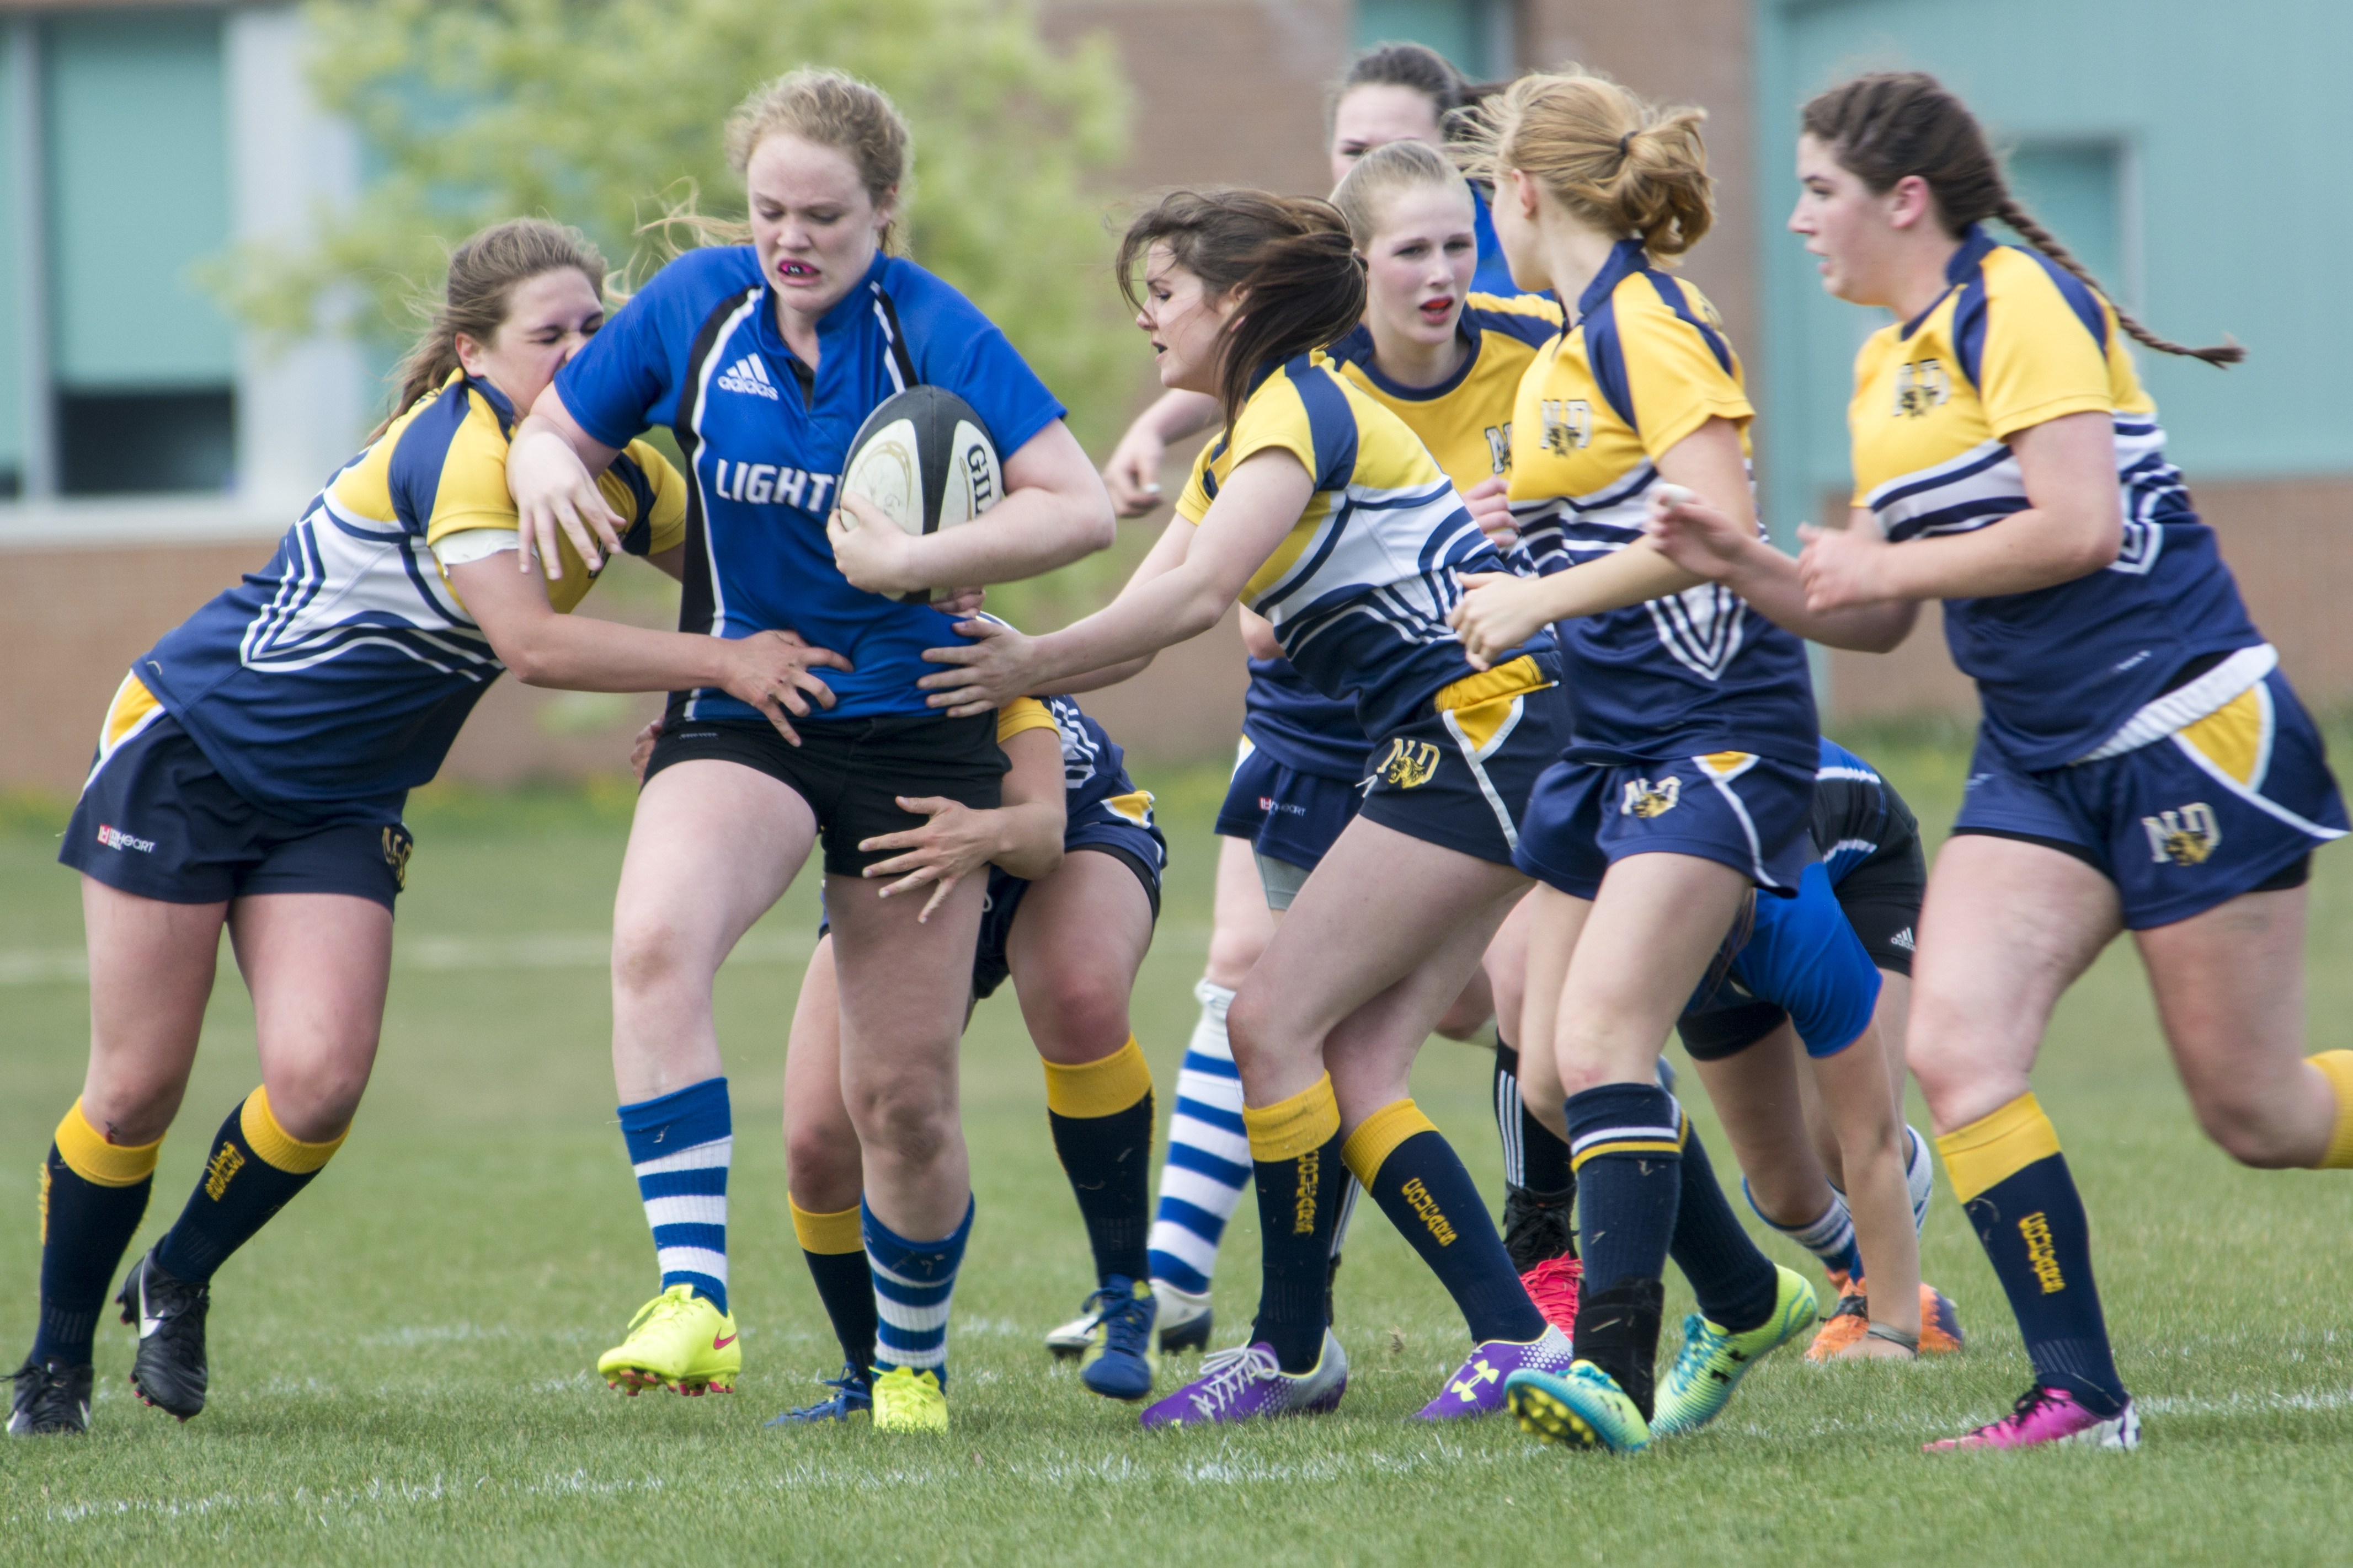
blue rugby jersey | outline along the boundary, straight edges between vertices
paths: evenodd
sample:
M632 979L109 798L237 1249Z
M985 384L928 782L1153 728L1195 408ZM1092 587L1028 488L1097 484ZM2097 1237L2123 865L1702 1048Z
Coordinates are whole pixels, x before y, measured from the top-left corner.
M589 436L617 446L655 425L670 425L689 461L688 548L680 629L733 637L784 628L850 658L856 670L823 672L838 701L815 722L890 714L937 716L914 682L940 668L922 660L924 649L962 643L942 611L853 588L838 570L825 528L849 443L870 413L890 395L922 382L958 395L978 413L1002 458L1009 458L1065 412L998 329L950 286L906 259L878 255L865 277L818 321L819 363L812 374L784 344L772 296L748 246L690 251L666 266L561 373L555 384L567 411ZM719 690L672 694L674 716L764 722L759 712Z
M1526 554L1546 575L1605 557L1641 540L1650 489L1660 481L1654 460L1715 416L1746 431L1752 416L1737 360L1709 302L1690 284L1651 266L1639 241L1625 240L1578 300L1576 322L1538 353L1520 384L1513 415L1510 499ZM1705 582L1683 593L1556 625L1574 726L1567 758L1612 764L1740 750L1805 766L1816 765L1817 722L1804 645L1722 585Z
M1303 773L1353 784L1365 777L1370 743L1358 722L1354 702L1344 698L1326 697L1301 677L1286 659L1250 658L1250 683L1246 690L1243 731L1253 745L1284 765Z
M1917 821L1903 798L1864 760L1824 736L1820 742L1820 752L1810 832L1832 886L1841 882L1847 875L1886 846L1917 835Z
M1477 264L1472 283L1476 291L1508 297L1521 292L1512 277L1493 226L1489 193L1474 184L1474 231L1477 242Z
M1700 1014L1760 1001L1778 1005L1788 1013L1810 1057L1832 1055L1853 1042L1872 1021L1882 984L1881 976L1838 901L1828 866L1819 863L1805 868L1796 898L1756 897L1754 928L1713 996L1698 991L1685 1011Z
M2211 532L2195 512L2109 301L2037 252L1998 243L1975 225L1947 267L1947 290L1921 316L1875 331L1858 353L1849 417L1856 483L1854 498L1892 542L1975 531L2030 507L2021 471L2007 442L2024 429L2073 413L2100 412L2112 417L2125 527L2119 558L2105 569L2034 592L1946 601L1945 629L1956 664L1978 683L1985 735L2021 768L2045 769L2156 739L2222 707L2263 679L2272 659L2238 659L2184 700L2161 702L2182 668L2207 656L2263 647Z
M477 700L504 668L440 571L431 547L457 532L518 528L504 471L516 411L493 385L459 374L403 413L373 445L337 472L285 536L269 563L205 605L135 662L131 674L181 723L222 776L244 797L293 817L396 821L406 791L432 778ZM606 500L625 521L624 550L642 555L675 548L684 540L685 482L656 449L631 442L597 482ZM565 541L561 547L565 575L547 584L553 606L569 612L596 580Z
M1262 450L1290 451L1313 478L1314 492L1295 525L1242 590L1242 604L1269 620L1292 665L1317 691L1353 700L1364 733L1377 739L1430 715L1430 701L1443 687L1474 673L1445 617L1461 596L1461 574L1509 570L1469 515L1452 484L1419 439L1397 416L1337 373L1329 359L1317 353L1263 369L1229 430L1204 447L1176 507L1179 515L1198 525L1235 466ZM1494 662L1539 650L1534 642Z

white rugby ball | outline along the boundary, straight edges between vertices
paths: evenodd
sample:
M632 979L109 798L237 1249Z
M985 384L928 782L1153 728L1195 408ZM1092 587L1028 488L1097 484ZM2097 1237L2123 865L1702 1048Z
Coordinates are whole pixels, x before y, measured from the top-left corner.
M1003 483L997 451L983 420L963 399L940 387L921 384L888 398L871 414L850 443L839 487L870 501L908 533L920 536L972 522L1003 497ZM929 603L930 593L921 590L904 596L908 602Z

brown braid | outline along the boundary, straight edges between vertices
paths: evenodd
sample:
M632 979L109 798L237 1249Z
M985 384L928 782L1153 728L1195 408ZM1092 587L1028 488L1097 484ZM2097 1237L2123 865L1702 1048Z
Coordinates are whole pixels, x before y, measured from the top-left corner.
M1958 99L1926 72L1888 72L1862 75L1808 101L1801 114L1802 130L1833 152L1841 164L1876 194L1885 194L1905 177L1919 177L1928 185L1946 228L1957 237L1971 225L1991 217L2002 221L2042 254L2108 300L2120 326L2135 340L2158 352L2196 358L2219 367L2242 362L2247 351L2227 336L2221 344L2196 348L2160 338L2116 304L2087 269L2015 199L1977 121Z

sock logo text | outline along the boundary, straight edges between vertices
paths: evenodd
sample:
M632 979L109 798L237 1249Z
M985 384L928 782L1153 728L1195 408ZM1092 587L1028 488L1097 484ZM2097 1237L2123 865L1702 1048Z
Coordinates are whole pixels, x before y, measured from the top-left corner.
M1444 1215L1438 1203L1429 1192L1420 1178L1417 1177L1406 1182L1400 1193L1421 1219L1440 1246L1449 1246L1457 1237L1457 1233Z
M2055 1247L2051 1228L2044 1212L2038 1211L2021 1219L2018 1227L2027 1247L2029 1263L2044 1294L2057 1293L2066 1288L2055 1254Z
M245 1157L234 1144L224 1143L208 1166L205 1186L206 1195L216 1202L221 1200L230 1182L245 1163Z
M1309 1150L1299 1157L1297 1163L1297 1184L1294 1201L1294 1235L1310 1235L1314 1232L1316 1210L1316 1191L1320 1174L1320 1150Z

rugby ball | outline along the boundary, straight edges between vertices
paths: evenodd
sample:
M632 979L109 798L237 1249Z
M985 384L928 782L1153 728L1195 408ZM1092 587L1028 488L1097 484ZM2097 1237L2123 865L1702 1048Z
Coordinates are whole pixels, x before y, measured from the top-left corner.
M997 451L983 420L963 399L940 387L921 384L888 398L870 415L850 443L839 488L871 502L907 533L921 536L973 521L1002 498L1003 484ZM904 596L908 602L929 603L931 594L921 590Z

